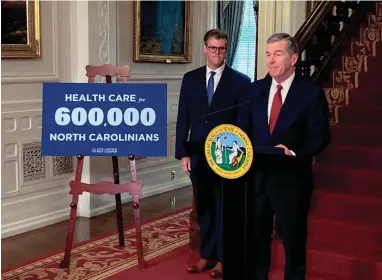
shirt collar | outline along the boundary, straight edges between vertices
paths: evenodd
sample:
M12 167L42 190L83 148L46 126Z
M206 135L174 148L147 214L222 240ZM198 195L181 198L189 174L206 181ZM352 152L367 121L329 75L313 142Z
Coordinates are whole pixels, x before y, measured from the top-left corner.
M214 71L216 74L217 75L221 76L223 71L225 67L225 61L220 67L214 70L212 70L207 64L207 75L209 75L211 71Z
M295 72L293 72L293 74L286 80L282 83L281 84L282 88L284 89L289 90L290 87L293 81L295 76ZM272 79L272 87L273 87L277 88L275 87L279 84L273 77Z

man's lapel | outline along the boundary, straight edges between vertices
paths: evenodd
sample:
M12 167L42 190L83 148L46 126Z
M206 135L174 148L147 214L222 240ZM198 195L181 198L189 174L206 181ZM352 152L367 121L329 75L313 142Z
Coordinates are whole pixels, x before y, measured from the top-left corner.
M209 108L208 102L208 98L206 80L206 66L203 66L198 72L198 76L195 83L195 99L203 108L206 113L208 112L208 106Z
M252 120L257 123L260 131L262 135L262 139L266 139L269 137L268 114L268 102L270 89L272 81L271 77L270 76L265 78L264 79L260 87L260 91L259 102L255 102L253 112L255 116L256 117Z
M298 100L301 93L301 89L298 81L298 77L295 77L292 83L282 107L275 126L273 132L271 136L272 138L276 138L282 134L291 124L296 118L299 111L297 108L299 103Z
M231 71L230 67L227 65L225 65L223 72L215 91L213 97L211 101L210 108L211 108L215 105L216 105L217 100L219 100L219 96L222 95L224 95L224 91L229 83L229 78Z

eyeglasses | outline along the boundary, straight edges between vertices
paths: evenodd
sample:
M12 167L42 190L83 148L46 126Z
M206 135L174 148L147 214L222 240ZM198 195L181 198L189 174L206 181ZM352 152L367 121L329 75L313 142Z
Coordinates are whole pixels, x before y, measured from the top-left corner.
M225 47L224 47L208 46L207 47L211 53L216 53L217 51L218 49L219 51L219 53L223 53L225 52L227 48Z

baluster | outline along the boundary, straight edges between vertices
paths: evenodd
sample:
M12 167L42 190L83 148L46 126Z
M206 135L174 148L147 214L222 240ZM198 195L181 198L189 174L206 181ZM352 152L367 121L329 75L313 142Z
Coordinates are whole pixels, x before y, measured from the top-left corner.
M296 65L296 75L298 75L306 77L310 77L310 64L305 61L303 61L299 60Z

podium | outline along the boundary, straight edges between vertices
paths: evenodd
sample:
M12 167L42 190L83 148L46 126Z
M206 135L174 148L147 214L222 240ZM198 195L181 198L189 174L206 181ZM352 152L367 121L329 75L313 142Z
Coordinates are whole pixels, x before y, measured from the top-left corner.
M248 275L250 274L251 265L247 262L250 258L250 253L247 248L249 238L248 234L253 228L254 221L250 221L252 215L248 215L251 198L247 197L248 187L246 176L250 177L250 170L254 162L256 155L279 156L284 154L283 149L266 146L261 146L253 147L248 135L238 127L230 124L222 124L211 130L206 139L204 147L204 153L209 166L221 179L223 212L223 279L231 280L236 279L240 271ZM190 218L190 246L191 252L195 252L197 247L198 238L195 213L191 213ZM233 235L229 232L235 232Z

